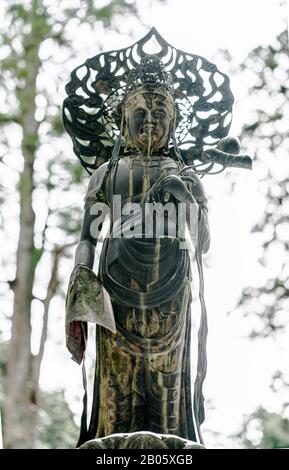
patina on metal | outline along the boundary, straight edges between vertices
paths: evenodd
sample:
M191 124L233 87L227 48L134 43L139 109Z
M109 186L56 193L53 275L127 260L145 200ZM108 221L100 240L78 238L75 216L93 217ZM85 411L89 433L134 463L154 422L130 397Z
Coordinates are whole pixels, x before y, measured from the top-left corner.
M146 431L202 443L200 426L204 419L204 402L202 387L206 372L206 350L207 320L204 296L202 254L208 251L210 242L207 200L199 175L216 173L214 165L219 165L221 170L228 166L250 167L250 157L239 155L240 147L236 138L226 138L230 125L233 100L228 78L204 58L179 51L167 43L153 28L147 36L129 48L97 55L73 71L71 80L66 88L68 94L63 107L64 124L72 139L74 151L85 168L92 174L85 199L85 211L81 238L75 255L75 267L70 279L66 307L67 346L78 364L84 359L87 337L87 322L96 323L96 358L92 412L88 420L87 409L87 391L85 395L79 445L117 433L132 433ZM100 211L102 225L106 216L110 216L110 226L101 251L98 276L92 271L99 232ZM153 37L160 47L155 54L147 53L147 47ZM162 216L164 232L159 233L156 219ZM148 232L146 207L153 208ZM182 209L187 232L181 231ZM116 198L120 212L115 216ZM173 212L160 211L164 206Z

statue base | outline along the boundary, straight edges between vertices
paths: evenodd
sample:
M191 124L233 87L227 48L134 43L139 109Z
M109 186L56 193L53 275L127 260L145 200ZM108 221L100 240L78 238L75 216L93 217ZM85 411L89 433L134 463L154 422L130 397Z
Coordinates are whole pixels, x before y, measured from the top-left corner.
M80 446L79 449L204 449L204 446L193 441L187 440L174 435L164 434L158 434L150 432L142 431L143 432L123 433L114 434L101 438L89 440Z

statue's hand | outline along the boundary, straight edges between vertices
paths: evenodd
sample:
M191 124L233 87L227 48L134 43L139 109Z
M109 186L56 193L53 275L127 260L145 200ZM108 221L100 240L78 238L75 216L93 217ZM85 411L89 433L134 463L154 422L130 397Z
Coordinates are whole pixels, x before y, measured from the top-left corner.
M158 190L161 198L165 203L168 193L172 194L177 201L182 202L195 202L194 198L189 190L186 185L179 176L174 175L170 175L162 179L158 184Z

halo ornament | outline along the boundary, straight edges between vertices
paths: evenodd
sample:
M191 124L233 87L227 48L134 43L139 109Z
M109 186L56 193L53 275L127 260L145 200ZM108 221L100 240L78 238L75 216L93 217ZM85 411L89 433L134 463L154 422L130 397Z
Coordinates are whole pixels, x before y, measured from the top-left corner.
M177 116L174 135L174 140L185 164L194 166L195 160L202 161L205 154L205 163L212 162L217 163L220 156L223 166L230 166L230 158L224 159L221 154L207 152L229 133L232 117L233 95L231 91L228 76L218 70L217 66L200 56L181 51L166 42L156 29L152 28L147 35L129 47L99 54L89 59L72 71L70 80L65 88L68 95L63 104L63 119L64 125L73 142L73 149L83 166L91 173L104 162L110 160L115 142L120 139L121 107L124 97L133 92L139 81L141 86L145 79L139 80L139 71L142 63L147 63L142 75L147 74L145 86L150 84L150 71L147 65L151 60L151 68L154 68L154 57L160 59L163 65L163 76L158 76L159 84L167 86L167 94L173 94L177 109ZM176 148L172 141L168 151L174 156ZM125 142L120 142L120 153L125 151ZM241 163L243 156L238 156Z

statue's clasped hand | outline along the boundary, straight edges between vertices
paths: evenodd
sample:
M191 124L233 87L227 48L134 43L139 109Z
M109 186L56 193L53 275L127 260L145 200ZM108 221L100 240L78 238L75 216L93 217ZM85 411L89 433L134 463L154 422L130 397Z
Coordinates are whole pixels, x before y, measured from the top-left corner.
M169 175L158 182L157 187L158 192L160 196L160 199L164 202L168 202L171 194L178 202L195 202L194 198L189 190L186 185L179 176L175 175Z

